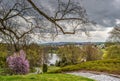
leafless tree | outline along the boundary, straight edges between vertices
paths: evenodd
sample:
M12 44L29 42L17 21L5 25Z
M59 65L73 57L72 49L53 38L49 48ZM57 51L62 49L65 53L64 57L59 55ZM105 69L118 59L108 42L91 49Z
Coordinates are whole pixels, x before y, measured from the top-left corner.
M87 35L88 33L85 25L89 23L91 23L88 19L86 11L81 4L78 3L73 0L55 0L57 4L57 6L53 8L52 14L49 14L49 8L46 10L43 8L47 5L41 6L41 4L37 5L36 3L40 0L0 0L0 37L4 43L5 41L11 45L13 45L15 50L13 51L17 51L19 50L21 46L25 45L32 40L31 35L33 35L33 37L36 35L41 38L46 38L45 35L48 37L50 34L50 37L53 37L53 39L59 34L74 34L80 31L84 31ZM43 55L43 59L46 59L45 55L44 57ZM46 53L45 51L44 54ZM46 63L45 61L44 63Z
M88 45L84 45L82 49L83 55L84 53L83 58L87 59L85 60L87 61L98 60L102 59L102 55L103 55L101 50L99 48L92 44L86 44Z
M120 43L120 25L118 25L114 27L110 33L110 35L107 41L110 42Z
M58 0L58 4L56 9L54 11L52 16L46 15L48 14L41 9L34 3L36 1L31 0L27 0L30 4L39 14L40 15L41 15L52 23L54 26L51 27L55 27L55 29L58 35L58 32L62 32L64 34L74 34L78 31L83 30L81 31L85 31L85 34L86 32L87 34L86 29L84 25L87 23L91 23L90 22L87 17L86 10L79 4L78 4L71 0L64 1L60 0ZM66 29L72 29L68 31Z
M29 16L30 17L25 16L27 15L27 10L29 10L32 8L28 6L24 0L13 0L16 2L13 2L13 4L8 1L7 2L3 0L1 0L0 3L0 28L1 37L3 41L11 44L14 46L15 51L18 51L19 49L19 45L26 42L24 41L27 40L30 36L29 34L34 32L32 31L36 28L39 28L34 26L33 25L32 21L33 19L33 18Z
M37 2L36 0L0 0L0 31L2 40L3 40L12 44L17 52L18 48L19 50L19 45L23 43L27 43L25 41L28 39L30 39L31 35L36 34L40 37L44 39L46 37L43 35L48 35L50 34L53 38L55 37L59 34L75 34L76 32L83 31L87 34L87 30L85 26L84 25L90 22L87 17L86 10L79 4L72 0L62 1L64 0L57 0L57 5L54 10L53 8L53 13L49 15L49 11L44 10L44 6L43 8L41 8L34 2L38 3Z

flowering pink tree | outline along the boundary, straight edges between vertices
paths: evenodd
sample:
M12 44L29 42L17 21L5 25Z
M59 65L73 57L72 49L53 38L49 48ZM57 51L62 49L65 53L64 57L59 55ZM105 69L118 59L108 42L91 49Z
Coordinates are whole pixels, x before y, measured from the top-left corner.
M19 53L14 53L11 57L10 55L7 59L8 66L14 75L15 74L27 74L29 71L29 63L27 59L26 60L26 55L24 51L22 50L21 49Z

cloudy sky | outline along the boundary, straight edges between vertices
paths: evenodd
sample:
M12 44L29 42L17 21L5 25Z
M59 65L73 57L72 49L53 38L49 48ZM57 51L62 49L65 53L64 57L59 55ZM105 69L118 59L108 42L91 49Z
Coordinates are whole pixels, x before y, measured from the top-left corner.
M109 33L115 25L120 23L120 0L82 0L82 5L83 5L87 12L89 19L96 22L97 24L95 28L95 31L90 31L90 37L87 37L84 33L77 35L79 34L71 35L60 35L54 40L55 42L91 42L89 41L94 42L102 42L106 41L106 40L109 35L108 31ZM43 4L48 5L50 6L48 7L54 6L49 4L49 3L53 1L51 0L50 2L42 1ZM53 40L47 40L45 41L52 42L53 42L53 41ZM80 2L81 0L76 0L74 1Z
M88 18L92 21L96 22L97 24L97 25L93 27L89 26L88 25L88 29L94 29L88 33L90 33L90 37L87 37L84 33L80 34L79 32L79 34L71 35L59 35L54 41L54 42L90 42L90 41L93 42L102 42L106 41L106 40L109 35L109 33L115 25L120 24L120 0L74 0L74 1L79 3L86 9L88 16ZM57 4L56 0L33 0L36 5L40 8L44 8L45 12L46 12L48 8L51 12L46 13L48 14L48 15L53 13L54 10ZM53 42L53 41L54 40L49 39L43 40L45 41L41 40L38 40L37 34L35 37L35 41L44 42ZM65 1L69 1L67 0L62 0ZM42 6L44 7L41 7Z
M87 37L83 32L81 35L81 33L73 35L59 35L54 41L54 42L90 42L90 41L93 42L102 42L106 41L106 40L109 35L108 31L109 33L115 25L120 24L120 0L73 0L79 3L79 1L86 10L89 18L89 19L97 23L97 25L93 27L89 26L88 25L88 29L92 29L90 28L94 29L88 33L90 33L90 37ZM46 8L46 12L48 8L51 12L47 14L52 14L52 10L53 12L56 5L57 5L56 0L33 0L35 4L40 5L42 5L44 9L45 6ZM37 34L36 36L33 37L35 37L35 41L44 42L53 42L53 41L54 40L49 39L43 40L45 41L41 40L38 40ZM64 0L62 1L66 1L68 0ZM7 1L9 0L5 0Z

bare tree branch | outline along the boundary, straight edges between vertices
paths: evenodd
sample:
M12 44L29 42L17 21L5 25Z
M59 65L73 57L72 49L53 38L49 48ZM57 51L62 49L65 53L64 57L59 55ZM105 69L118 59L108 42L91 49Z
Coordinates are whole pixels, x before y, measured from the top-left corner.
M65 10L64 9L64 13L60 19L55 19L50 17L44 12L37 7L32 0L27 0L38 13L43 16L52 23L56 25L61 31L63 34L75 34L76 31L70 32L68 32L64 31L64 30L60 25L56 23L56 21L65 20L70 20L72 19L77 20L75 19L79 20L83 20L79 18L63 18L66 14L67 12L68 6L69 8L70 0L69 1ZM58 11L57 13L61 12L62 11ZM56 15L55 18L57 15L56 13ZM72 11L71 9L70 11Z

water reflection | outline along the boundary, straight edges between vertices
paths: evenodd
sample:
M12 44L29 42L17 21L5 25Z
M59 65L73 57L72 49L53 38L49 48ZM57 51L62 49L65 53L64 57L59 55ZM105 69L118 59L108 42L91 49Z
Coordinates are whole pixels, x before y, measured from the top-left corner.
M48 65L52 65L51 64L55 65L56 61L59 61L60 60L58 56L56 55L58 54L52 54L50 53L49 55L50 59L49 57L49 61Z

